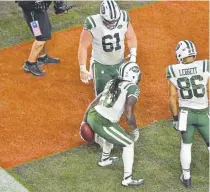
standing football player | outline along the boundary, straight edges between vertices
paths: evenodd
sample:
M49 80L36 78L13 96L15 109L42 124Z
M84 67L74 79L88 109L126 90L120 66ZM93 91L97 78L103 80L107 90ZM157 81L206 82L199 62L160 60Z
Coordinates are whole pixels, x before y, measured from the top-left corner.
M114 144L123 147L123 152L122 157L124 165L124 174L122 182L122 186L135 186L143 184L143 179L133 180L132 177L132 170L134 158L134 142L138 140L139 136L139 129L136 124L136 120L134 114L134 107L137 101L140 94L140 90L138 86L140 79L140 71L138 66L136 63L128 62L121 65L119 69L119 74L118 78L109 81L106 85L104 91L97 96L89 106L84 116L83 122L87 122L91 127L95 133L99 135L103 140L103 147L101 158L97 165L104 167L110 165L114 163L118 160L118 157L109 157ZM127 124L128 124L132 131L128 133L121 127L118 123L123 113L125 114Z
M176 48L176 56L179 64L172 65L168 66L167 71L167 78L169 81L169 102L171 111L173 115L173 127L181 132L181 144L180 159L182 168L182 172L180 179L182 183L185 187L191 187L192 184L191 179L190 167L191 161L191 148L195 129L197 129L199 133L204 140L210 151L209 142L209 97L210 83L209 60L201 60L195 61L196 56L197 54L195 45L191 41L187 40L184 40L179 42Z
M101 3L100 10L100 14L92 15L86 18L84 23L83 28L81 35L78 53L78 57L80 68L80 80L87 84L89 80L93 77L94 82L95 94L96 96L102 92L107 82L112 79L117 78L120 65L124 62L124 52L125 48L124 43L125 37L127 40L127 44L130 51L130 62L136 62L137 43L137 39L134 31L130 21L128 13L125 11L120 9L116 2L113 0L105 0ZM92 43L92 55L90 63L90 72L86 69L87 56L87 52L88 48Z

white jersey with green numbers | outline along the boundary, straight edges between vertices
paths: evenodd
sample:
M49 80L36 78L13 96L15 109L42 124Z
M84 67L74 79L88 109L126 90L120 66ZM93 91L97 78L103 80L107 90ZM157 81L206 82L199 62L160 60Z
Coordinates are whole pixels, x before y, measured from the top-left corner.
M124 81L120 83L118 87L119 87L120 90L119 93L115 99L113 99L113 95L110 93L109 92L109 88L113 80L112 80L108 82L104 90L97 106L95 106L95 110L101 115L105 118L109 120L114 123L117 123L120 119L124 111L125 107L126 99L131 96L138 98L140 94L140 90L138 86L137 85L130 82Z
M129 22L129 16L127 12L123 10L121 10L121 14L120 19L115 29L111 30L106 27L103 23L100 14L90 16L86 18L84 23L83 28L90 31L93 37L92 48L92 59L102 64L106 65L110 65L119 64L124 58L124 49L125 49L124 45L125 35L127 31Z
M209 60L200 60L187 64L177 64L168 66L167 71L167 79L171 81L176 88L178 89L179 99L179 106L181 107L185 107L195 109L203 109L208 107L208 101L207 88L208 78L210 78L209 68L210 68L209 64Z

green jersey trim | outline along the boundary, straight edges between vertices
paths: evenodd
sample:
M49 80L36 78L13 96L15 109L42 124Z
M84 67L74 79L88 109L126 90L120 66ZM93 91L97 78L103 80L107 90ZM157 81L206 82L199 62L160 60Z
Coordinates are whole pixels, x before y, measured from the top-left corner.
M170 67L173 77L176 77L173 69L173 68L172 64Z
M129 23L130 22L130 18L127 12L127 11L122 10L123 16L123 21Z
M208 59L207 62L207 72L210 72L210 63Z
M96 24L92 17L90 15L90 19L93 24L93 27L96 27Z
M134 84L130 84L132 85L129 85L127 89L128 93L128 97L133 96L137 98L138 99L140 95L140 90L138 86Z
M167 79L171 79L172 77L172 76L169 69L170 66L168 66L167 69L166 74L167 72L166 76L167 74Z
M130 18L128 12L126 11L125 10L126 16L127 19L126 20L128 24L130 22Z
M91 30L92 28L96 27L96 26L95 22L91 16L89 17L87 17L84 22L83 27L83 28L87 30Z
M205 70L206 66L206 62L207 61L203 60L203 72L205 72L206 68Z

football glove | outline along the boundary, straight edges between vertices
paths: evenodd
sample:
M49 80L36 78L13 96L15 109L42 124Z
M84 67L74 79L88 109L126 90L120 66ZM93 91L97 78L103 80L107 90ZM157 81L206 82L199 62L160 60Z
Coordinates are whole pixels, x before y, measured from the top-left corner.
M178 130L178 125L179 121L173 121L172 126L177 132Z
M140 128L138 128L134 129L133 131L131 131L130 135L131 133L131 136L135 142L138 140L140 134L139 129Z

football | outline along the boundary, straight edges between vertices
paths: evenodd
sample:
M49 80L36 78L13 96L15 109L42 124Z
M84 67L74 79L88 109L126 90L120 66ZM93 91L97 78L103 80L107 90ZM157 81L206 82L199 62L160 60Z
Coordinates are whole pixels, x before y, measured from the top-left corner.
M89 143L92 143L94 140L94 132L88 123L84 122L83 122L80 127L80 135L83 140Z

